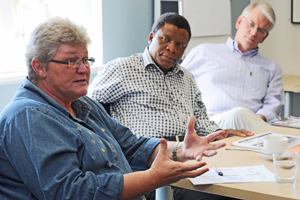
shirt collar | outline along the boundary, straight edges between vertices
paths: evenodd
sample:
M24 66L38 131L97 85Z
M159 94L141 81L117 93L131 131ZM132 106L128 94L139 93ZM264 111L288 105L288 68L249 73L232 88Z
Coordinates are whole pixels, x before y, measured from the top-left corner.
M257 55L259 50L259 47L258 47L255 49L247 51L244 53L241 52L238 47L238 42L234 40L232 39L234 38L229 37L226 43L226 44L231 51L234 52L238 53L240 56L240 57L244 56L242 57L250 56L248 57L253 57Z
M71 116L70 112L61 105L56 101L44 92L31 82L27 79L29 78L27 76L24 81L24 87L38 95L41 99L38 101L43 101L43 102L48 104L54 107L59 110L63 113L68 116ZM84 121L86 121L91 109L90 105L84 100L85 99L81 97L72 102L72 107L74 108L78 118Z
M157 65L154 61L150 54L149 49L149 47L146 47L142 55L144 60L144 66L145 68L150 67L154 67L160 71L162 73L163 73L162 71ZM182 71L180 64L179 66L178 62L175 67L172 68L170 72L167 73L170 74L178 74L182 76L184 75L183 69Z

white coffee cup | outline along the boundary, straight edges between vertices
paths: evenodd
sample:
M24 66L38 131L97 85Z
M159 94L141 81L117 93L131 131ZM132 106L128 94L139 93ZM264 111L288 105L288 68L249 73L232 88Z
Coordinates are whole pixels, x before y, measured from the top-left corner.
M277 135L270 135L272 136L267 136L262 139L263 140L258 140L257 144L260 149L261 150L268 154L279 154L283 153L287 150L288 144L288 139L285 137ZM261 147L261 143L263 143L263 147Z

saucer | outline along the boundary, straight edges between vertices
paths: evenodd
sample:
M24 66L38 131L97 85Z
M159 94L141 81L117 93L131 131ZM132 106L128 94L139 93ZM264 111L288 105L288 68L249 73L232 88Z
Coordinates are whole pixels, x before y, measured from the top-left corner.
M259 151L258 151L255 153L264 159L267 160L273 160L273 155L272 154L268 154L261 150Z
M262 150L258 151L256 151L257 156L258 155L264 159L269 160L273 160L273 154L268 154ZM288 153L292 151L287 151L289 150L285 151L286 152L282 153L283 159L284 157L284 155L288 154L290 154Z

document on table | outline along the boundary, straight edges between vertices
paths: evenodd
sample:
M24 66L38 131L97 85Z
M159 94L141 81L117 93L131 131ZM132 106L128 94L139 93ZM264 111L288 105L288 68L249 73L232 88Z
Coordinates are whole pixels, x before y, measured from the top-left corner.
M190 178L190 181L195 185L213 184L220 183L227 183L248 182L264 182L275 181L274 174L270 171L263 165L259 165L261 166L254 166L238 167L222 168L218 168L223 174L223 176L218 175L214 169L210 168L209 171L202 175L195 178Z
M298 145L300 145L300 137L291 135L286 135L275 133L270 131L268 132L267 132L255 135L250 137L244 138L234 142L232 142L232 145L237 146L251 148L256 149L260 149L260 147L258 145L258 141L262 139L266 136L273 135L280 135L286 137L288 140L288 149L294 147Z

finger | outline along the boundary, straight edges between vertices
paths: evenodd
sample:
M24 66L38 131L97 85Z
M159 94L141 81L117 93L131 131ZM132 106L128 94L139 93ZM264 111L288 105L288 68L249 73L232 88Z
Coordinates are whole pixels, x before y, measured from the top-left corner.
M246 136L253 136L255 134L252 132L248 132L244 133L248 135Z
M201 161L203 156L211 157L212 156L218 153L215 151L209 151L211 150L215 150L226 146L226 143L218 143L214 144L209 144L209 145L206 150L206 151L203 152L199 151L194 154L197 155L195 159L197 160L195 161L199 161L197 162Z
M201 175L209 171L209 169L207 168L202 168L195 170L191 171L187 171L182 173L181 179L184 178L193 178Z
M163 138L161 138L160 141L160 148L158 154L162 154L162 155L166 156L167 150L167 141Z
M200 168L201 168L206 165L206 162L189 162L187 163L178 163L180 168L180 170L182 173L191 171L198 170Z
M210 144L208 148L206 149L209 150L217 150L218 149L226 146L226 143L216 143L214 144Z
M196 161L198 161L198 162L202 160L202 156L204 155L200 154L196 157Z
M217 151L213 150L208 150L210 151L205 151L204 154L204 156L209 157L213 156L217 154Z
M247 133L251 133L253 132L243 129L242 128L241 132Z
M242 130L239 131L241 132L248 135L253 135L254 133L253 132L242 129Z
M220 136L226 132L223 130L219 130L219 131L212 133L206 136L206 139L207 137L208 141L211 141L215 139L219 136Z
M240 133L239 132L235 135L242 137L246 137L247 135L248 134Z
M196 170L206 165L208 163L204 162L187 162L183 163L177 163L180 164L181 171L189 171Z
M191 132L194 132L194 126L195 120L193 116L190 116L188 120L188 123L187 134Z
M238 130L237 135L241 137L246 137L254 135L253 133L249 132L241 132L243 131L239 132Z
M225 135L220 135L222 136L219 136L215 139L219 140L227 138L223 136Z

